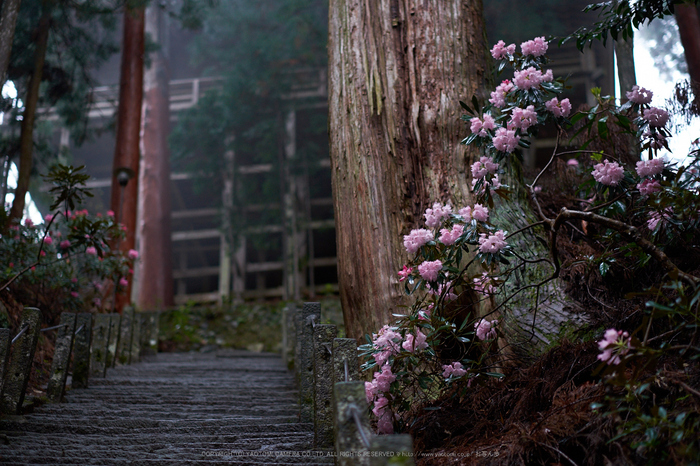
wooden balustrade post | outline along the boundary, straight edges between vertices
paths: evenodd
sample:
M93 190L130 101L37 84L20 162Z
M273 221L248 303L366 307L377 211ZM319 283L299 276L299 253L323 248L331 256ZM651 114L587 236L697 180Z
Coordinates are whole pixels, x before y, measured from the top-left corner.
M333 417L331 403L333 384L332 343L337 334L337 328L333 325L316 325L313 329L313 362L314 384L314 443L316 448L324 449L333 447Z

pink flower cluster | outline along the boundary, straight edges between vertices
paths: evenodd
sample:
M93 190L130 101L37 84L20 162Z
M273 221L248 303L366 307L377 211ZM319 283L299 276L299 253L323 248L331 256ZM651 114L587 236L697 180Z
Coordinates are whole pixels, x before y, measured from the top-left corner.
M377 428L378 434L385 435L389 435L394 433L392 418L392 414L388 406L388 399L383 396L378 398L372 411L378 419Z
M466 222L470 222L472 218L478 221L487 222L489 214L488 208L483 205L476 203L473 208L468 206L463 208L458 211L459 215L463 217Z
M491 91L489 102L498 108L502 108L505 104L505 98L508 93L512 90L514 86L512 82L508 80L504 80L501 84L500 83L492 93Z
M616 186L624 176L624 169L616 162L610 162L604 159L603 163L596 164L592 173L593 176L596 181L604 185L611 186Z
M373 382L365 382L365 392L368 403L374 402L373 413L379 418L378 427L379 433L385 434L389 434L393 433L392 415L388 405L388 400L382 393L388 392L391 384L397 377L392 373L391 368L388 364L384 364L380 372L375 372Z
M472 118L470 121L470 129L472 133L477 134L482 137L488 136L487 131L495 129L495 121L493 117L489 114L484 114L483 121L477 117Z
M485 233L480 233L479 244L479 249L481 253L497 253L507 246L505 239L505 232L502 230L497 230L493 235L488 235Z
M542 37L537 37L537 38L522 43L521 47L523 55L542 56L547 52L548 48L548 42Z
M475 324L475 333L477 337L481 340L494 339L497 335L495 326L498 324L498 320L488 321L486 319L482 319Z
M441 234L439 238L440 242L446 245L451 245L455 243L464 232L464 226L460 224L454 224L451 230L444 228L440 230Z
M631 90L626 92L626 96L628 100L634 103L641 104L648 104L652 101L653 93L646 89L637 85L634 85Z
M134 250L135 249L130 249L127 254L129 259L130 259L134 260L138 258L139 254L138 251Z
M557 117L568 117L572 109L571 103L567 97L561 101L560 101L555 97L545 103L545 107L552 113Z
M649 179L645 179L640 183L636 185L637 188L642 195L648 195L652 194L661 190L661 186L658 181Z
M443 205L439 202L435 202L431 208L426 209L424 216L428 227L434 228L440 225L441 221L452 213L452 208L449 204L447 205Z
M453 377L456 378L466 375L467 371L462 365L461 362L455 362L449 365L442 365L443 373L443 377L446 379Z
M416 351L425 350L428 346L426 340L426 336L419 330L421 329L416 329L415 337L413 334L407 334L405 340L402 345L403 349L407 351L412 353Z
M496 130L495 136L493 139L493 144L496 149L503 152L510 153L516 148L520 140L520 136L517 136L515 130L514 130L501 127Z
M119 281L119 285L123 287L127 287L129 284L128 280L124 277L121 277Z
M404 240L403 244L409 254L413 254L417 252L421 247L430 241L434 241L434 237L432 232L426 229L413 229L409 235L404 235Z
M421 276L427 281L436 281L439 273L442 268L442 262L439 260L435 260L433 261L426 261L418 266L418 271Z
M511 44L506 46L504 40L499 40L490 51L493 58L498 60L503 59L510 55L512 56L515 52L516 46L515 44Z
M667 111L656 107L652 107L643 111L643 119L647 121L651 127L661 127L665 126L669 119L669 115Z
M439 284L438 288L436 293L429 284L426 286L428 293L434 295L439 296L443 296L445 301L447 302L455 300L458 296L453 292L454 288L452 287L452 283L451 281L444 284ZM447 290L447 292L444 291Z
M514 76L514 83L519 89L528 90L539 86L544 82L549 82L553 81L553 73L551 69L544 73L534 67L529 67L523 70L515 71Z
M471 165L471 170L473 178L482 178L488 174L488 173L495 174L499 167L499 163L494 163L492 158L483 156L477 161Z
M481 277L475 277L473 280L474 285L473 286L474 290L487 295L493 294L496 292L496 288L493 284L493 280L488 274L488 272L483 272Z
M610 365L618 365L621 361L621 357L627 354L632 347L628 332L619 331L611 328L604 333L604 338L598 342L599 350L603 352L596 358Z
M97 255L97 251L95 247L94 246L91 246L87 247L85 252L90 255Z
M378 365L381 366L385 365L389 357L400 352L399 346L397 342L402 340L402 336L392 328L386 325L379 330L379 334L373 334L373 347L380 352L374 353L374 358Z
M665 165L663 159L656 158L646 161L638 161L636 165L636 170L640 177L653 176L662 173Z
M517 107L513 109L509 126L512 125L513 127L521 129L522 131L526 131L529 127L537 124L537 114L534 109L534 105L528 105L525 109Z
M404 266L402 270L398 272L398 274L401 278L398 280L401 282L405 280L408 276L410 276L414 269L412 267L408 267L408 265L404 265Z
M661 212L653 211L649 213L649 219L647 222L647 226L649 230L655 230L659 222L665 222L673 216L673 209L669 207L665 209Z

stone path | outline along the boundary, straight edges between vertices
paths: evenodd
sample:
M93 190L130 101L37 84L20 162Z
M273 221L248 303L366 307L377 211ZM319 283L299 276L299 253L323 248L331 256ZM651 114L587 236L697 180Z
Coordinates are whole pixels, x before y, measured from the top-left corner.
M109 370L106 379L90 379L90 388L67 391L67 403L43 405L30 415L7 417L0 421L0 431L7 436L4 442L0 441L0 464L23 465L182 465L333 464L326 453L312 451L313 425L298 423L297 395L292 376L277 355L236 351L207 354L183 353L160 354L141 363Z

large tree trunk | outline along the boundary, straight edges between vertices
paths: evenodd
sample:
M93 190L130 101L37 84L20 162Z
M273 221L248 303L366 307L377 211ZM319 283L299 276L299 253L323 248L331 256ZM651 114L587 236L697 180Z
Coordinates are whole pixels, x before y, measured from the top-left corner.
M170 196L171 192L169 154L167 139L169 132L170 115L169 108L169 86L166 42L161 38L168 32L164 25L165 20L158 5L148 7L146 14L146 31L161 48L151 54L150 67L146 70L144 78L144 96L142 154L139 187L139 249L140 255L138 281L138 306L143 309L155 309L173 305L173 291L171 239L171 209Z
M135 247L138 188L139 158L139 149L143 88L144 30L144 8L133 9L127 7L124 16L119 102L115 154L113 164L113 174L110 206L116 217L126 228L126 238L119 243L119 249L125 252ZM130 299L131 281L126 293L118 293L116 301L116 308L119 312ZM118 183L117 174L124 169L128 169L133 177L123 189Z
M47 2L43 2L42 9L42 15L37 28L35 37L34 68L28 84L20 136L20 155L17 186L15 191L15 195L11 209L8 224L15 220L20 221L23 215L25 204L25 197L28 190L32 168L34 143L33 136L34 127L46 53L48 45L48 38L51 25L51 5Z
M392 319L391 314L404 301L396 272L407 259L401 237L423 222L424 209L435 201L449 202L457 208L466 205L471 197L468 169L476 153L459 144L468 129L459 119L461 112L458 101L480 93L486 77L487 57L481 1L435 0L427 3L408 0L330 0L329 77L330 144L336 225L339 284L347 335L356 338L374 331Z
M675 10L675 15L679 30L681 42L683 46L689 74L691 86L694 94L694 107L700 111L700 8L690 5L676 5Z
M0 88L1 90L5 82L7 70L9 64L16 23L20 7L21 0L2 0L0 10Z

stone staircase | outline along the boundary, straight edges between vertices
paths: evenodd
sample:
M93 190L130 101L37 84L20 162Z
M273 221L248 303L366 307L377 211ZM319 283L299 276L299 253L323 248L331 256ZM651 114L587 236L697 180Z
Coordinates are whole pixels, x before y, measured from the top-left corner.
M0 419L0 464L17 465L240 465L333 464L331 453L313 450L313 424L298 422L299 406L293 376L277 354L222 350L209 353L163 353L147 358L143 363L111 369L106 379L90 378L90 388L68 390L65 403L45 404L26 416L6 416Z

